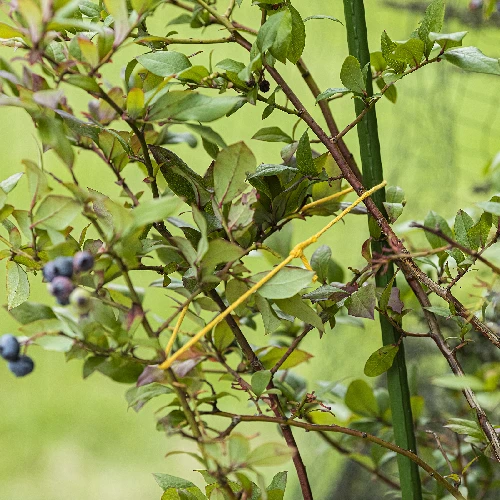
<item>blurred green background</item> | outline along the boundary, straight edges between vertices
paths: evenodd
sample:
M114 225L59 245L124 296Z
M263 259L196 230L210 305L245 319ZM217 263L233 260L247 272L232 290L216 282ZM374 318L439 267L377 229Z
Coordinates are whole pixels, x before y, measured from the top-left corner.
M37 366L34 375L17 381L0 363L0 500L69 500L120 500L159 499L161 492L150 473L161 472L182 476L201 485L196 462L181 455L164 458L165 454L179 447L179 441L155 431L154 402L137 414L126 409L124 394L128 387L114 383L97 373L83 382L80 361L65 362L62 355L31 348ZM500 148L500 82L493 77L465 74L443 62L426 68L399 83L397 106L384 99L377 107L386 180L404 188L408 202L401 223L421 218L431 209L450 219L459 208L471 207L488 196L471 188L482 183L482 169ZM345 381L363 377L363 365L369 354L380 346L378 325L371 321L363 330L340 324L320 341L313 333L302 346L316 357L298 370L310 380ZM307 24L305 60L321 89L340 86L339 71L347 52L343 25L315 19ZM0 172L1 179L22 170L21 159L39 157L36 133L29 117L20 109L1 108L0 128L1 145ZM262 105L212 125L229 144L242 138L250 144L259 162L279 162L279 147L249 139L261 126L278 126L290 133L294 120L278 111L261 124ZM385 28L394 40L407 39L424 11L408 9L406 3L371 0L366 3L371 51L379 50L379 35ZM344 462L342 458L323 444L317 436L296 432L317 499L327 499ZM478 46L489 56L500 57L500 30L492 24L485 25L467 10L468 0L449 2L444 32L470 30L465 44ZM321 241L332 246L335 258L345 266L361 266L360 244L367 238L365 218L352 216L345 225L339 224ZM116 195L120 192L103 165L89 154L80 153L75 172L89 187ZM318 13L343 18L342 2L297 0L293 3L304 17ZM321 123L321 117L297 71L292 66L279 68ZM205 170L210 160L202 148L191 149L183 144L172 148L197 171ZM114 58L114 65L104 73L111 83L120 84L119 68L142 50L133 46ZM353 119L353 103L346 98L334 102L333 111L340 128ZM167 21L180 13L166 5L150 28L152 33L165 34ZM245 61L248 56L238 47L215 46L213 57L215 62L229 56ZM148 298L147 307L167 316L168 312L163 294L156 292ZM30 276L33 301L50 301L39 277ZM320 219L314 223L296 221L293 233L303 238L325 222ZM244 24L256 26L255 12L245 2L235 18ZM44 156L48 170L67 178L60 162L50 152ZM5 310L0 308L1 334L18 328ZM250 433L261 432L264 438L279 440L276 430L249 426L241 429ZM142 176L135 165L128 165L124 174L139 189ZM297 483L291 471L287 499L300 498ZM251 343L263 346L268 340L260 333L248 333ZM352 131L346 141L355 153L358 139ZM194 58L202 64L207 62L209 49ZM176 46L175 50L191 54L199 48ZM218 28L210 27L203 36L218 37ZM1 57L14 57L12 49L0 49ZM29 205L22 188L13 193ZM86 105L82 95L73 93L83 110ZM188 28L176 26L181 35L190 35ZM0 265L0 281L5 281L4 268ZM275 470L264 471L270 478ZM312 381L309 390L318 389ZM230 410L232 403L223 403ZM191 447L184 441L180 446Z

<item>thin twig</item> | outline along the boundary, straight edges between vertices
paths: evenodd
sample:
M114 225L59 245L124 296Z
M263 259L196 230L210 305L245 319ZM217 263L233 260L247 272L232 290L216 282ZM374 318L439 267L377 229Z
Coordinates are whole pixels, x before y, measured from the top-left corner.
M266 422L302 428L307 431L328 432L335 432L361 438L368 441L395 452L408 458L417 464L431 476L455 498L462 500L466 500L457 488L456 488L434 469L414 453L403 449L392 443L388 442L368 433L337 425L323 425L315 424L289 419L281 419L274 417L262 415L241 415L220 411L218 412L206 412L202 414L207 416L211 415L228 418L242 422Z

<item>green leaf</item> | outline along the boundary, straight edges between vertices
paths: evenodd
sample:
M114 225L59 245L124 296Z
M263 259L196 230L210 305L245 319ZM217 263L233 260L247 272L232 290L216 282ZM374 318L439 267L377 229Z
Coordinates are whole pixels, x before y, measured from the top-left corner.
M286 487L287 483L287 472L283 471L276 474L269 485L266 489L268 496L268 500L283 500Z
M486 385L484 381L477 377L470 375L459 376L453 375L445 375L438 377L432 377L432 383L437 386L442 387L449 389L460 390L467 388L471 389L473 391L486 391Z
M467 213L462 210L459 210L455 218L454 230L455 234L456 241L460 244L467 248L474 250L478 250L479 243L476 238L471 235L470 230L474 225L474 221Z
M298 294L294 296L286 299L275 301L276 305L285 313L297 318L301 320L305 323L317 328L320 332L324 332L324 325L316 311L306 304L303 298Z
M175 214L179 206L180 199L171 195L142 201L135 209L131 211L133 218L133 224L130 229L130 233L136 228L145 226L152 223L163 220Z
M393 69L396 74L402 73L406 66L406 64L393 58L393 51L397 48L397 43L393 42L388 35L386 31L383 31L381 38L381 47L382 55L388 66Z
M340 178L332 181L317 182L312 187L312 197L314 201L330 196L340 191L342 181ZM340 169L330 153L328 153L314 159L318 170L320 169L324 170L328 178L338 178L341 174ZM339 211L340 205L339 201L343 198L339 198L323 203L307 210L307 215L316 215L327 216Z
M262 370L253 374L251 380L251 385L253 391L259 398L266 389L268 385L271 380L272 376L271 372L268 370Z
M376 72L381 72L385 70L387 66L387 63L382 54L382 52L378 51L370 53L370 63Z
M28 181L28 185L29 191L31 197L35 202L40 200L46 196L51 190L48 186L46 176L42 169L35 164L29 160L23 160Z
M299 141L296 153L296 161L297 167L300 172L305 175L313 175L317 173L317 169L313 161L312 153L311 149L308 134L306 130L301 137Z
M149 116L150 120L161 120L176 119L182 121L192 120L202 122L210 122L220 118L228 113L236 106L243 102L245 98L233 96L212 97L198 93L194 91L171 91L158 99L152 107Z
M292 143L293 139L289 135L284 132L278 127L267 127L261 129L255 133L252 137L252 139L268 142L277 142Z
M35 214L33 224L40 227L53 229L59 231L66 229L77 216L80 212L80 206L78 202L71 198L57 195L49 195L43 199Z
M311 292L303 295L303 298L307 298L313 302L328 300L335 300L332 298L336 295L340 296L341 298L345 298L349 295L346 291L332 285L326 284Z
M211 196L206 187L204 179L190 168L180 157L168 149L157 146L150 145L149 147L155 160L158 164L161 172L168 184L170 189L178 196L184 197L190 206L194 203L199 206L203 206L209 201Z
M489 74L496 75L500 75L500 63L498 59L485 56L480 50L475 47L458 47L445 52L441 57L451 63L466 71Z
M453 315L452 314L448 308L439 306L429 306L423 308L435 314L445 318L449 318Z
M81 88L86 91L91 92L96 94L100 94L101 90L100 86L98 84L94 78L86 75L70 75L65 78L65 81L71 85Z
M283 172L290 172L299 173L298 169L287 165L279 164L278 165L274 164L262 164L257 166L255 172L247 177L247 180L255 178L262 177L271 176L279 174Z
M285 299L295 295L310 284L315 273L304 269L290 266L282 269L259 289L259 294L263 297L269 299ZM266 276L269 272L263 272L253 276L252 281L256 283Z
M304 23L298 11L289 3L287 6L291 14L292 27L290 44L286 58L295 65L300 58L304 49L306 36Z
M6 24L2 22L0 22L0 38L6 39L15 38L17 37L24 38L24 37L23 33L14 27Z
M334 17L326 15L311 15L313 16L309 16L303 20L305 21L303 22L314 19L326 19L337 22L343 25L343 23L338 19Z
M181 72L177 74L177 79L184 81L188 81L200 84L203 79L209 77L210 73L209 73L208 69L201 65L197 65L186 69Z
M19 173L14 174L9 177L1 182L0 183L0 188L4 193L8 193L14 189L20 179L24 174L23 172L19 172Z
M20 323L24 325L40 320L49 319L55 319L56 317L52 309L48 305L32 302L27 301L14 308L9 311L12 316Z
M364 369L364 375L371 377L375 377L384 373L391 368L395 357L399 349L398 345L391 344L383 347L372 353L366 362Z
M274 332L280 328L282 324L276 313L268 301L256 292L255 296L255 303L261 315L262 321L263 321L266 335Z
M486 212L492 214L496 216L500 216L500 203L498 202L493 202L489 201L491 202L483 202L477 203L477 207L478 206Z
M197 245L197 250L196 263L199 263L208 250L208 227L207 220L201 211L193 204L192 211L193 219L198 227L200 234Z
M136 58L139 63L152 73L159 76L166 77L174 75L192 67L192 65L188 58L182 53L171 51L159 51L141 55Z
M350 55L345 60L342 66L340 76L341 80L345 87L356 93L361 94L365 92L366 88L359 61L355 57Z
M485 437L483 432L479 426L477 422L470 420L459 418L451 418L445 426L454 432L458 434L466 435L481 441L485 441Z
M294 451L289 448L286 444L278 443L271 443L273 442L263 444L251 451L247 459L247 463L249 467L272 466L281 465L288 462L293 457Z
M321 245L321 246L317 248L311 257L310 263L312 268L316 273L320 282L323 282L327 279L329 266L331 260L332 252L329 246L325 245Z
M426 217L423 224L427 227L440 230L443 234L450 238L453 238L453 234L448 224L445 219L433 211L430 211ZM425 231L425 235L428 241L432 248L437 248L442 247L448 245L446 241L431 232Z
M38 132L44 146L48 146L53 149L66 165L71 168L74 162L74 152L70 142L66 135L66 131L62 120L50 118L43 116L37 120Z
M241 464L245 462L250 451L249 439L241 434L236 433L232 433L228 440L228 446L227 444L231 464L236 465ZM238 491L240 488L238 486Z
M245 66L243 63L236 61L232 59L225 59L214 65L217 67L226 71L237 74L245 68Z
M244 253L243 249L237 245L226 240L220 239L216 239L209 242L209 247L201 262L202 267L205 273L213 273L217 265L220 264L235 261L242 257Z
M443 26L445 10L445 4L444 0L433 0L426 10L424 17L420 23L420 25L417 30L418 37L425 43L424 52L425 57L428 57L435 42L429 39L429 34L432 32L440 32Z
M95 367L99 372L113 380L120 383L136 383L138 378L144 369L144 365L125 359L115 358L111 358Z
M400 187L396 186L390 186L386 191L386 201L383 203L391 222L392 223L396 221L398 217L402 214L404 206L406 202L404 192Z
M29 298L30 288L27 275L20 265L12 261L7 261L6 267L7 273L6 278L7 300L7 306L9 311L19 306Z
M356 317L362 317L374 320L374 311L376 304L375 284L370 283L361 287L358 291L353 293L346 301L346 304L349 314Z
M452 48L462 46L462 39L468 34L467 30L462 32L457 32L449 34L445 34L432 32L429 33L429 40L436 42L440 45L443 49L448 50Z
M247 185L245 181L248 173L253 173L256 168L256 160L251 150L246 146L244 142L239 142L220 151L215 162L213 171L214 179L215 195L220 206L229 203L246 189Z
M215 326L213 332L212 336L214 344L217 350L222 353L231 345L234 340L234 335L231 330L231 329L227 323L223 321Z
M316 98L316 102L318 102L322 100L328 99L334 95L337 94L346 94L352 92L350 89L343 87L341 88L329 88L319 94Z
M144 91L139 88L132 88L129 92L127 96L127 111L129 115L132 119L136 119L140 117L144 112Z
M368 417L373 417L377 415L379 410L377 402L372 389L364 380L358 379L351 382L345 395L344 401L347 407L357 414Z
M259 358L265 369L271 369L283 356L287 351L287 347L273 347L269 349L265 348L265 354L259 357ZM280 367L281 370L286 370L307 361L314 356L302 350L296 349L292 353Z
M259 30L256 41L256 46L262 54L268 50L274 58L283 63L286 62L287 57L292 38L292 14L287 8L268 17L266 21Z
M397 43L396 47L392 52L392 56L395 60L404 62L408 64L413 67L417 66L422 60L425 46L423 41L417 38L411 38L403 43Z
M228 147L224 141L220 135L211 128L207 126L200 125L194 124L186 124L186 128L187 127L198 134L204 139L211 143L215 144L221 148Z
M133 387L127 391L125 397L128 403L128 407L133 409L137 412L148 402L154 398L160 396L173 393L173 390L165 385L155 382L137 387Z
M66 352L70 351L74 344L74 340L70 338L64 336L56 335L46 335L41 337L36 340L36 344L43 348L43 349L47 351L62 352Z
M108 12L114 19L114 34L115 40L113 45L116 47L120 45L126 38L130 29L128 18L127 0L104 0L104 3Z
M487 243L488 238L489 234L492 224L492 215L486 212L481 215L479 220L473 227L469 229L468 233L474 242L474 245L484 247Z
M187 480L167 474L159 473L154 473L153 475L155 479L158 484L164 491L170 488L181 489L185 489L189 488L196 487L193 483Z

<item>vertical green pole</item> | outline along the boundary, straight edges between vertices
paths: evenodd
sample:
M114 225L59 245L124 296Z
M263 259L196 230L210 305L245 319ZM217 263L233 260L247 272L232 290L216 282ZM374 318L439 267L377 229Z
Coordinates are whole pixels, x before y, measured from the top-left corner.
M398 446L416 452L416 445L411 408L403 342L401 343L398 353L391 368L387 373L388 387L389 392L395 441ZM374 106L357 126L364 186L368 189L383 181L383 171L375 107ZM363 0L344 0L344 7L349 53L358 59L362 68L370 61L364 5ZM407 458L398 454L397 459L403 500L420 500L422 496L418 466ZM398 343L400 335L384 316L380 315L383 345ZM376 277L376 286L385 288L394 274L394 265L390 264L384 274L378 273ZM378 208L384 213L385 190L378 190L372 197ZM382 254L383 241L373 241L372 252ZM354 99L356 115L360 114L365 106L361 100ZM368 95L373 94L372 83L369 70L366 84Z

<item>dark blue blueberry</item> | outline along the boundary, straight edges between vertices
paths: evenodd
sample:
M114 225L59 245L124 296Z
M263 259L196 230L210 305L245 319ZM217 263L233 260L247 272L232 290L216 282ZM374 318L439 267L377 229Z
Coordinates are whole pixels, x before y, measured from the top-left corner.
M53 261L49 261L43 268L42 271L44 278L46 282L50 282L57 276L57 272L56 267Z
M17 360L8 362L8 366L9 370L17 377L22 377L27 375L33 371L34 367L34 363L32 359L28 356L22 355Z
M68 305L70 296L75 287L72 281L68 277L62 276L56 276L52 281L49 286L49 290L52 295L57 298L57 302L61 305Z
M73 267L76 272L83 272L91 270L94 265L94 258L92 254L86 251L81 251L83 252L78 252L74 255L73 260Z
M63 276L69 278L71 278L73 274L73 257L59 257L53 260L56 271L56 276Z
M18 341L16 337L10 334L4 334L0 339L0 352L2 357L6 360L10 361L14 361L19 358L20 346Z
M55 277L62 276L66 277L71 278L73 274L73 257L58 257L52 261L48 262L44 267L42 272L44 277L47 282L52 282Z

